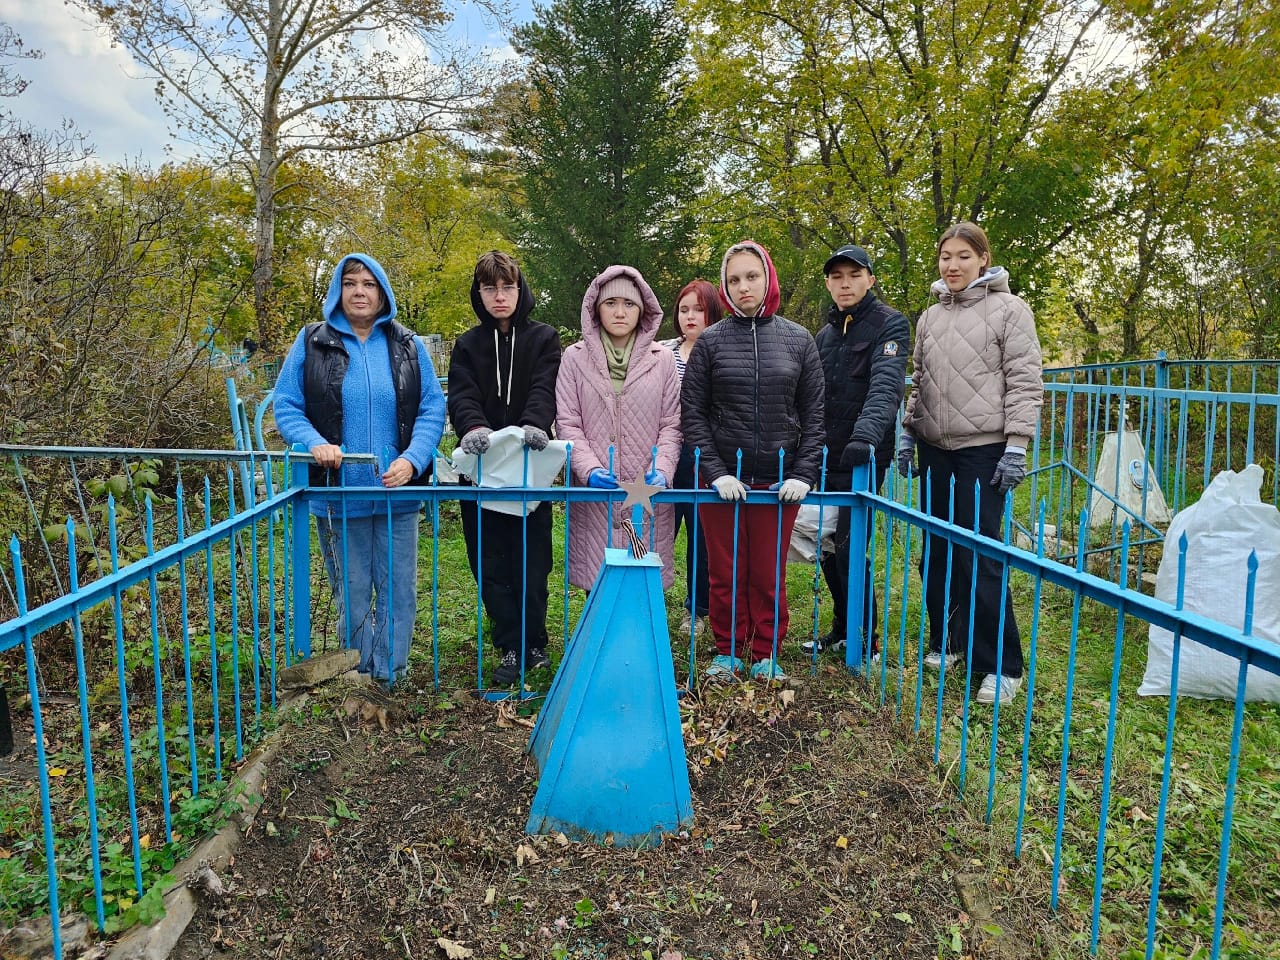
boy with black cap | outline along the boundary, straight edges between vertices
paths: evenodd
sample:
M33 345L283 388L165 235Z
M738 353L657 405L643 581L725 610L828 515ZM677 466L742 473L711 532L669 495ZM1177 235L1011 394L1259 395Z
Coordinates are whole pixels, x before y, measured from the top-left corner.
M515 259L497 250L483 254L476 264L470 298L479 323L456 339L450 360L447 401L449 417L463 452L478 456L488 450L490 432L510 426L523 426L525 445L537 451L546 448L556 416L555 390L561 355L559 337L554 327L529 319L535 305L533 294ZM482 569L481 593L500 660L492 675L493 687L508 687L520 677L522 645L526 669L551 666L546 651L547 580L552 566L551 503L545 500L525 518L486 510L480 526L476 501L461 500L460 507L469 562L475 578L478 558ZM522 530L527 530L527 542L522 543Z
M876 281L869 255L864 248L849 243L833 252L824 265L825 284L833 302L815 339L823 367L825 382L826 442L828 451L827 490L850 489L853 467L869 463L875 453L875 491L879 492L893 458L896 416L904 395L906 363L910 350L908 321L902 313L879 300L873 291ZM839 508L833 553L822 562L824 576L832 595L832 631L816 640L818 650L843 650L846 641L851 507ZM872 605L872 625L876 620L869 565L865 557L860 559ZM801 649L812 655L815 641L806 641ZM871 634L871 654L877 653L877 635Z

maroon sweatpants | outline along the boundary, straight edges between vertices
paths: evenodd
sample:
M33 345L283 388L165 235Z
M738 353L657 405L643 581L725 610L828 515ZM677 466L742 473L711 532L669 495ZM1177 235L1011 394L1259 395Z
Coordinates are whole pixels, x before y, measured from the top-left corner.
M785 638L789 622L786 592L786 552L798 511L798 504L739 504L737 508L737 551L736 582L734 564L734 503L718 502L699 506L699 519L706 541L709 578L708 604L710 622L719 653L754 661L772 657L775 636L779 643ZM777 585L777 619L775 624L775 581ZM781 551L779 547L779 513L781 513Z

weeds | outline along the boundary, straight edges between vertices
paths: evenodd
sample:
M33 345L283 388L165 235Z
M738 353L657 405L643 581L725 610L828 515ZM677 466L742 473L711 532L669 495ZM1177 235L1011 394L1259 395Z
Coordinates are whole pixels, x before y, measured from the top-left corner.
M1116 634L1116 613L1087 603L1075 633L1077 670L1070 743L1064 746L1066 663L1072 636L1072 596L1056 588L1044 591L1037 642L1038 673L1030 738L1023 744L1025 691L993 730L989 713L970 706L966 752L961 756L960 688L964 671L949 675L936 750L949 795L962 790L975 825L990 819L982 836L991 864L1005 863L1022 829L1017 879L1047 904L1056 860L1062 912L1085 945L1090 940L1098 840L1105 824L1098 934L1103 951L1120 956L1146 929L1168 703L1133 695L1143 664L1145 628L1135 621L1122 622L1120 699L1114 731L1108 729L1110 675ZM147 597L145 591L126 595L126 675L140 803L139 835L152 844L137 853L149 891L196 838L225 820L231 801L213 769L229 774L239 749L252 742L256 729L238 746L227 731L232 686L239 679L244 714L256 710L250 623L232 624L225 598L218 598L211 641L207 622L193 621L191 646L161 642L173 844L163 844L164 822L157 771L160 751L151 678L154 668ZM1232 705L1188 700L1178 705L1158 923L1161 951L1192 951L1212 937ZM1246 709L1227 888L1226 946L1241 956L1279 950L1280 848L1280 710L1256 703ZM484 643L477 643L476 597L453 504L442 503L438 531L424 523L419 575L419 630L412 652L412 684L425 688L433 710L454 711L453 690L479 687L493 662L487 624L480 620ZM908 596L901 597L903 568L913 566L921 544L914 532L912 558L903 558L901 532L894 531L888 602L883 605L884 667L858 695L885 704L900 722L904 757L933 740L936 680L916 675L920 620L917 577L907 577ZM69 773L53 782L61 898L93 913L93 880L84 867L88 849L84 765L74 715L50 715L46 736L52 763ZM39 801L33 782L4 781L0 817L0 922L8 925L42 906L45 896ZM100 664L92 707L99 811L127 811L124 764L110 718L119 708L119 676ZM137 890L128 818L116 813L102 818L103 912L115 925L152 908ZM791 566L786 572L796 638L810 635L814 610L824 631L831 621L812 567ZM700 770L735 761L739 743L704 712L686 724L687 747ZM751 830L767 849L793 843L781 792L771 788L756 800ZM549 624L553 637L571 627L582 608L581 592L564 587L563 541L557 536ZM336 645L327 594L317 562L312 577L317 646ZM847 738L836 709L820 717L812 742L825 749ZM348 795L335 794L325 817L333 827L361 821L362 810ZM1033 594L1026 576L1014 574L1012 588L1027 647ZM575 902L570 922L578 930L599 925L601 912L588 896ZM679 674L696 670L687 635L671 637ZM1104 821L1100 803L1108 734L1112 735L1111 804ZM189 729L184 697L173 694L190 664L195 723ZM760 918L761 936L776 940L794 933L783 920ZM423 752L438 750L441 728L425 724L416 732ZM939 954L960 956L955 928L938 935ZM692 893L671 905L696 913L713 910ZM792 775L813 773L813 759L796 755L788 763ZM198 561L192 561L191 596L202 596ZM180 635L171 602L165 601L170 636ZM210 718L216 701L222 714L219 744ZM190 758L193 746L202 782L194 790ZM215 557L214 578L228 572L227 557ZM1066 797L1062 833L1057 826L1059 792ZM992 750L996 761L995 789L988 798ZM314 713L291 721L307 725L324 719ZM528 678L545 690L550 672ZM526 716L537 707L522 702L514 711ZM277 616L274 630L283 639L285 622ZM269 710L261 716L263 730L274 722ZM1020 808L1025 748L1025 806ZM791 946L811 954L809 940ZM93 627L107 633L110 617ZM221 699L211 697L216 676ZM669 606L678 611L678 587Z

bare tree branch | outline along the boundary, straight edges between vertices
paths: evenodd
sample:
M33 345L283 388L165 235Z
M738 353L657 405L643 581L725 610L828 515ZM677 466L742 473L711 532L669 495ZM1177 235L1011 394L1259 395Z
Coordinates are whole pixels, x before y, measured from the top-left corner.
M280 194L277 182L282 163L315 152L352 153L427 131L452 112L460 112L486 92L483 79L472 66L442 52L448 15L441 0L68 0L95 17L116 41L155 76L169 116L208 148L248 170L255 193L254 301L260 346L271 352L280 344L272 299L276 212Z

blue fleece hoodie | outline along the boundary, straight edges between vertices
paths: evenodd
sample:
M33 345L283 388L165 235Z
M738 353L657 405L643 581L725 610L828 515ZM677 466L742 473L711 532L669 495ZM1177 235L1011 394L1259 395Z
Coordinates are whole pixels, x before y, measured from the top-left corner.
M431 461L444 429L445 401L432 364L421 339L415 339L420 371L421 395L408 449L397 453L396 399L387 340L397 309L391 286L381 265L374 258L358 253L344 256L335 267L322 310L325 318L340 336L350 359L342 387L343 419L343 450L348 453L374 453L384 467L398 455L405 457L419 474ZM274 392L273 411L280 434L287 444L301 444L309 449L327 442L306 417L303 375L305 356L305 328L298 336L282 364ZM358 260L372 273L380 285L387 301L387 310L376 319L367 340L359 340L341 309L342 271L347 260ZM381 486L380 475L367 465L343 465L343 486ZM361 517L384 511L386 506L375 501L348 501L347 517ZM415 501L401 500L392 502L392 512L410 512L419 506ZM324 516L332 505L313 501L310 511Z

